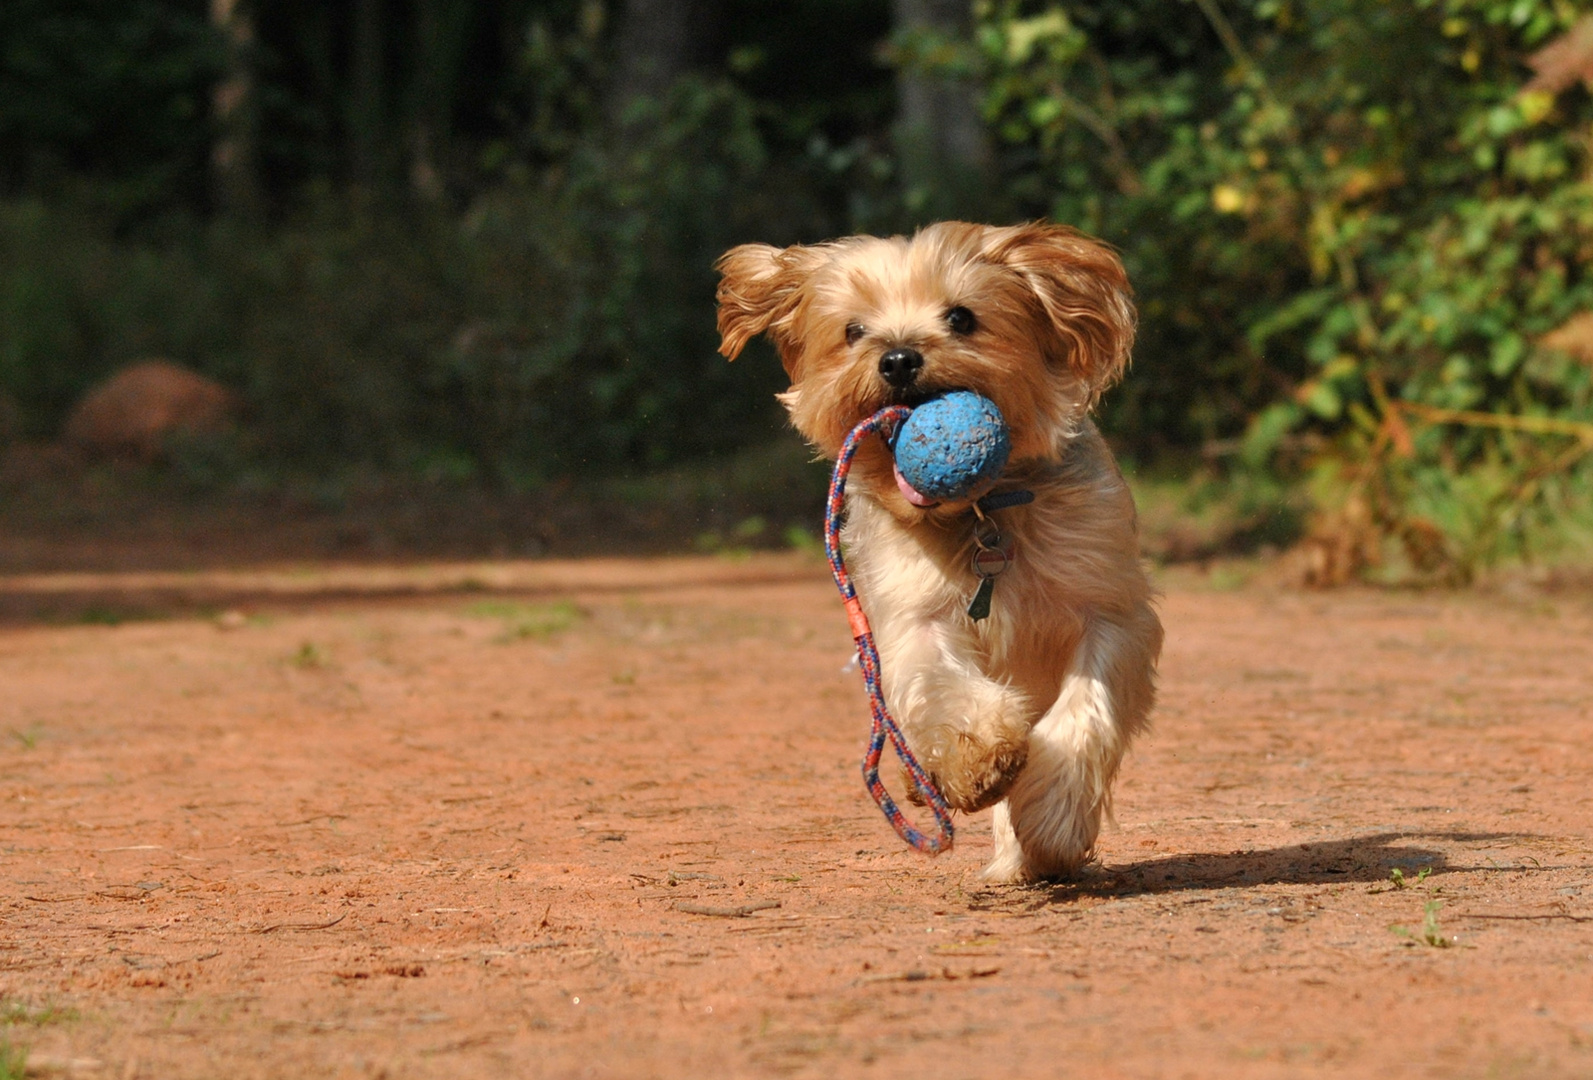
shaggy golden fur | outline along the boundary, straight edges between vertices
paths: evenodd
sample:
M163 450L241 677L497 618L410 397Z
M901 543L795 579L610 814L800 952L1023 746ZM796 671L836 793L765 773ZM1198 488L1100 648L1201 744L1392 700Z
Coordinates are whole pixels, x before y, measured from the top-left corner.
M950 805L965 812L995 804L995 855L984 876L1002 882L1069 875L1089 860L1124 750L1149 721L1162 632L1140 562L1133 499L1087 412L1128 363L1135 325L1129 287L1119 260L1107 248L1068 228L1040 223L1004 228L941 222L909 238L856 237L809 246L742 245L720 259L719 322L723 353L733 360L753 336L769 334L792 382L781 398L798 430L825 456L834 459L852 426L888 403L915 402L950 389L972 389L997 403L1012 430L1013 452L1000 486L1033 490L1035 502L995 514L1002 533L1017 540L1016 562L997 580L991 616L976 623L965 612L978 583L971 567L975 518L967 501L917 507L898 489L887 447L872 439L859 452L849 485L843 540L858 591L880 647L886 701ZM881 356L902 347L918 351L923 364L910 386L893 385L881 374Z

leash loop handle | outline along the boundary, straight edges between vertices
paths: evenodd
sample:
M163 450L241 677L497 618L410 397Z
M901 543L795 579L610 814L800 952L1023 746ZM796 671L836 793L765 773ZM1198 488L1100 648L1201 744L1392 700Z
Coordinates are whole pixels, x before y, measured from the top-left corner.
M955 840L950 808L927 772L918 762L883 698L880 655L841 553L840 532L846 481L859 447L866 437L877 432L889 443L911 410L908 406L888 406L862 421L850 432L837 459L831 478L825 521L825 546L831 571L841 595L858 652L859 664L870 700L872 727L862 766L865 785L891 826L906 843L925 854L937 855L951 849ZM903 763L910 779L935 817L935 834L926 834L908 820L886 790L879 776L880 762L887 739Z

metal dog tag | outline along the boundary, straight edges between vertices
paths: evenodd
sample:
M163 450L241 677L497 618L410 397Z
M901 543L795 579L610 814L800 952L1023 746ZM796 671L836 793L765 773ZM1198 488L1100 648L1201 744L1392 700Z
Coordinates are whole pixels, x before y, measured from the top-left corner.
M980 621L989 616L993 592L994 578L983 578L969 607L966 612L973 621Z
M975 546L972 558L972 569L981 581L967 610L968 617L977 622L987 618L990 614L995 578L1007 570L1015 554L1015 543L1003 537L997 530L992 528L975 532Z

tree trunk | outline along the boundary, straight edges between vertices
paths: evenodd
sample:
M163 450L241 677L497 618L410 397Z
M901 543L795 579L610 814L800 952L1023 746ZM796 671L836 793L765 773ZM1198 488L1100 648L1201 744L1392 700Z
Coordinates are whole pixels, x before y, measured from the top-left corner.
M384 106L384 16L382 0L357 0L354 16L349 127L352 171L356 184L367 189L379 178Z
M893 0L895 38L908 54L907 62L898 65L899 113L894 134L908 208L921 219L961 216L980 217L994 210L994 156L979 106L979 87L968 80L926 69L914 59L915 43L967 40L972 14L970 0Z
M260 202L256 172L255 135L255 102L252 56L254 28L250 13L240 0L210 0L210 19L227 44L227 68L212 93L212 114L216 133L211 154L212 187L216 206L222 213L237 216L249 216L257 210Z
M416 53L410 113L410 183L415 194L432 202L442 198L445 192L443 163L447 158L458 78L471 24L472 4L467 0L415 0Z
M693 40L692 19L696 5L690 0L625 0L616 37L615 63L607 96L611 127L622 128L628 113L639 102L658 102L690 65Z

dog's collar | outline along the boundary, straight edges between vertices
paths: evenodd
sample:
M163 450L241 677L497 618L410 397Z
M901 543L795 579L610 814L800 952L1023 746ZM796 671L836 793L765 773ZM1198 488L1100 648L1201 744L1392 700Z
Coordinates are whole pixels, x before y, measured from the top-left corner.
M1003 492L993 492L984 496L975 502L976 511L980 515L1034 502L1035 495L1031 490L1017 489Z
M974 502L973 507L976 520L973 531L974 549L972 557L972 570L979 580L979 584L967 610L968 615L975 623L989 617L995 580L1008 569L1016 555L1016 543L1009 537L1005 537L988 517L988 513L1030 503L1034 500L1033 492L1024 488L1002 492L993 492Z

